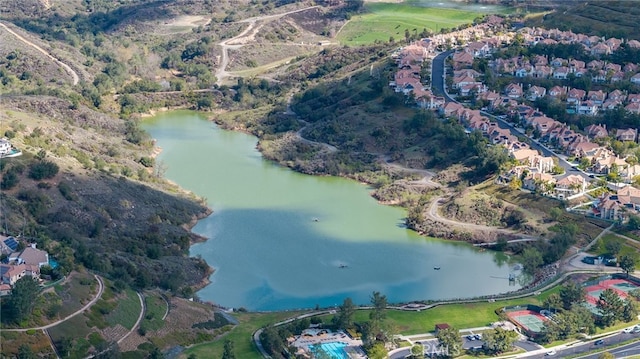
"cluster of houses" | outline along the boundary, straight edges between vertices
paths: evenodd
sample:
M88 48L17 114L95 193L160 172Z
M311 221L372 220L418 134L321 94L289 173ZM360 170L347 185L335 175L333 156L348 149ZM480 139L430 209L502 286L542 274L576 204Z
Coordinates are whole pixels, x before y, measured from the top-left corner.
M9 294L14 284L23 277L28 276L38 280L40 279L40 271L42 267L50 265L48 252L36 248L36 244L32 244L20 250L19 240L13 237L5 237L0 234L0 252L5 258L4 263L0 264L0 274L1 278L0 285L0 295L5 295Z
M475 58L490 58L498 46L515 38L513 33L497 36L486 30L484 40L472 41L452 56L453 75L452 88L461 96L473 96L487 104L486 110L503 109L524 127L532 129L532 136L556 149L556 151L589 164L588 171L605 175L615 171L624 182L629 182L640 173L640 165L629 163L606 147L597 143L596 139L611 136L620 141L640 141L638 128L622 128L611 130L599 124L588 126L583 133L576 132L567 125L549 117L525 103L545 96L566 102L569 113L593 115L604 109L613 109L622 106L631 113L640 113L640 94L628 94L616 89L608 93L601 90L586 91L558 85L549 89L538 86L525 87L519 83L511 83L500 93L489 91L480 79L482 75L471 68ZM443 116L457 119L469 131L481 131L493 145L503 145L517 165L501 178L504 182L516 178L521 180L523 188L534 190L559 198L569 198L584 192L589 184L584 176L569 174L557 179L552 174L557 165L553 158L543 156L513 135L509 130L501 128L478 110L472 110L454 102L446 102L444 98L434 96L423 83L420 75L423 62L430 60L445 40L422 39L403 48L394 55L399 68L390 86L414 100L419 107L438 110ZM586 63L578 60L536 56L530 59L518 58L491 60L489 64L496 73L519 77L532 77L566 79L571 76L579 77L588 76L596 83L623 81L640 84L639 66L630 62L624 65L595 60ZM520 31L526 45L565 43L581 43L586 51L595 56L610 54L622 45L640 49L640 42L633 40L607 39L564 31L533 28ZM609 219L619 216L619 212L598 209L600 205L615 209L630 208L640 209L640 195L625 195L626 191L635 193L640 191L627 185L618 194L602 199L594 210L597 216Z

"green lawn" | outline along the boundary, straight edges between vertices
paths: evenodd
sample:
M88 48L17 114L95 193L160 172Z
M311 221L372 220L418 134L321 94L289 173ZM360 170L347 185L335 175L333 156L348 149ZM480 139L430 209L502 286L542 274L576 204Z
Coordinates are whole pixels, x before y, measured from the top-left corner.
M371 3L365 5L366 13L352 17L350 21L342 28L337 37L341 43L349 45L363 45L370 44L377 40L388 41L391 36L397 41L405 38L405 29L413 33L414 29L419 33L426 29L437 32L444 28L451 28L467 23L472 23L474 19L485 14L479 12L441 8L428 8L404 4L386 3Z
M212 342L199 344L193 346L185 350L180 358L184 358L193 353L199 358L222 358L224 342L227 339L232 341L234 345L234 350L236 358L251 359L262 359L262 357L255 348L252 339L252 335L257 329L303 313L304 312L279 312L275 313L238 313L234 314L240 323L220 339Z
M136 292L130 289L125 290L126 296L123 296L118 299L116 308L107 315L106 319L110 326L115 326L117 323L128 329L132 329L140 314L141 308L140 302Z
M618 256L631 255L638 255L640 251L640 244L634 246L634 245L625 239L617 236L611 233L608 233L599 239L595 244L588 252L594 255L601 255L609 253L604 244L611 241L619 242L621 246L620 253L619 251ZM640 261L636 265L636 269L640 269Z
M147 330L157 330L161 328L164 324L163 317L167 309L167 302L157 293L149 293L145 295L146 312L141 325L141 327Z

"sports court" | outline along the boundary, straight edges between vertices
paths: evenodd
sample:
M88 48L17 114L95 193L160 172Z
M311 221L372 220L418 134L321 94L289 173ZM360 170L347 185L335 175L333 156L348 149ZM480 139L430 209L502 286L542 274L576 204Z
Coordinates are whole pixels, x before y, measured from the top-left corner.
M585 305L594 313L598 313L597 304L601 294L607 289L611 289L622 299L626 299L629 291L640 288L639 286L628 280L619 278L614 279L605 279L588 283L589 284L585 287L586 295L586 301Z
M544 322L548 319L537 312L530 310L522 310L518 311L507 312L508 317L516 324L524 329L525 331L533 333L538 333L542 332L544 326Z

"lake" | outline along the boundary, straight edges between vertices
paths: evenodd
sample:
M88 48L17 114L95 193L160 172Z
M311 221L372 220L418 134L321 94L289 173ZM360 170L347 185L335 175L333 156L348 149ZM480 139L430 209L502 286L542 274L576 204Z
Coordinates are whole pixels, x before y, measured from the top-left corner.
M422 237L404 227L405 210L378 204L370 195L368 186L342 178L303 175L265 160L255 148L258 139L246 134L223 130L198 113L186 111L166 112L145 121L143 125L163 150L156 161L166 167L166 178L206 199L214 213L196 224L192 231L210 239L191 246L191 255L203 257L215 270L209 285L198 292L200 298L223 306L256 310L277 310L334 306L341 304L345 297L350 297L358 304L367 304L372 291L380 291L392 304L424 299L445 299L502 293L520 288L518 283L509 283L508 276L512 272L505 256L499 253L481 252L467 244Z

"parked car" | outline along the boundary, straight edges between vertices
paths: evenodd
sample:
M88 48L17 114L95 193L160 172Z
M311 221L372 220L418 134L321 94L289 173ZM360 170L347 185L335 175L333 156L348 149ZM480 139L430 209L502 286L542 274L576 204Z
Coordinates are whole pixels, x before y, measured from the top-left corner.
M634 327L630 327L623 329L623 331L621 332L626 333L632 333L634 329Z
M546 356L552 356L556 354L556 351L555 350L551 350L546 352Z
M604 344L604 340L600 339L598 341L597 339L594 343L594 345L599 346L597 345L602 345Z

